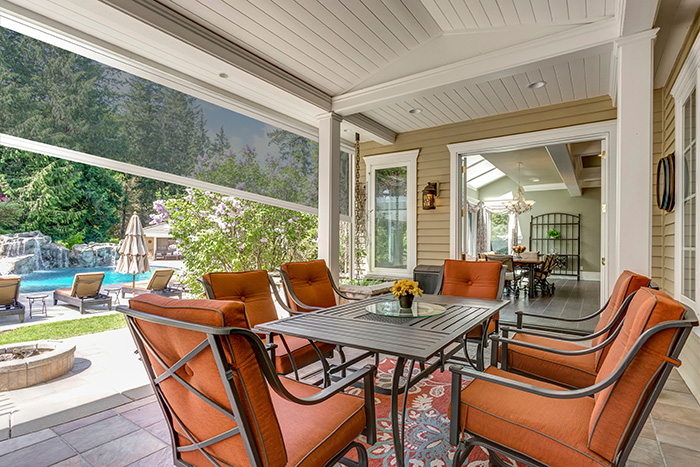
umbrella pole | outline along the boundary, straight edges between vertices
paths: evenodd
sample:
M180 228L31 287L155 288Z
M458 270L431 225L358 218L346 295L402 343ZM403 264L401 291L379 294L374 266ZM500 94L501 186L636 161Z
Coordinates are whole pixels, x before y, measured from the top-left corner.
M135 274L132 274L132 297L136 296L135 295Z

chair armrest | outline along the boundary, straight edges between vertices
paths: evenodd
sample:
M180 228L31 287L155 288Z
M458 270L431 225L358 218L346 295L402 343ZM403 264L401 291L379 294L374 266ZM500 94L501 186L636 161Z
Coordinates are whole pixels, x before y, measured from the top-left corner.
M502 336L496 335L491 335L490 338L495 346L496 346L500 343L506 346L513 345L542 351L555 354L572 356L579 355L584 355L595 352L604 348L612 342L616 338L620 331L623 323L621 323L616 329L606 340L595 346L574 351L569 351L557 349L535 344L519 341Z
M508 332L513 331L518 334L522 334L553 339L572 342L592 340L592 339L607 332L607 328L595 333L580 336L553 332L532 330L528 328L518 329L512 329L510 326L502 325L500 327L501 331Z
M282 385L281 381L277 377L277 384L271 384L273 390L280 396L292 402L302 405L315 405L327 400L334 395L341 392L351 385L363 379L365 380L364 389L366 393L371 392L372 396L371 400L374 401L374 377L377 371L375 366L371 365L366 366L333 383L319 392L309 397L303 398L296 397L292 394Z
M327 267L327 273L332 287L335 293L340 297L346 300L351 301L361 300L361 298L357 297L350 297L345 295L340 291L333 278L329 269Z

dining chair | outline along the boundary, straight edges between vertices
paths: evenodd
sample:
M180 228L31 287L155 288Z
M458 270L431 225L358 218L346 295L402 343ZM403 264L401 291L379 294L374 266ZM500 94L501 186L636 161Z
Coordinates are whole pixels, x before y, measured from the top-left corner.
M488 262L449 260L445 260L439 276L437 294L472 298L495 299L502 299L506 275L505 267L499 262ZM498 313L486 323L482 323L467 333L466 339L478 342L476 362L480 369L484 367L484 350L488 343L488 335L498 331L499 314ZM464 350L466 358L468 357L466 344Z
M277 287L266 270L240 272L217 272L205 274L200 281L203 285L208 299L215 300L239 301L246 305L245 311L249 329L254 329L256 325L279 319L272 296L273 292L278 302L283 309L291 314L292 312L282 300L277 291ZM277 373L282 374L294 373L295 379L299 380L299 369L313 362L320 361L326 372L329 368L325 358L332 356L335 346L327 343L314 342L291 336L274 335L270 343L276 344L274 351L274 361Z
M462 465L475 445L488 449L493 465L505 465L496 454L533 466L624 466L627 459L672 369L681 364L678 357L693 327L699 325L694 313L661 291L644 288L637 292L629 304L629 310L618 338L614 342L600 371L591 385L573 390L490 367L484 373L467 367L452 366L450 442L458 446L453 465ZM475 379L462 390L462 377Z
M534 274L534 283L532 286L536 288L534 290L540 289L544 295L550 295L554 293L555 285L547 280L553 272L557 261L558 255L554 254L547 254L544 258L540 267L535 269Z
M509 338L511 327L501 325L501 335L496 339L492 349L492 362L500 361L501 369L566 386L576 388L590 386L596 378L616 336L620 325L628 311L628 306L632 297L640 288L650 286L650 278L625 270L617 279L611 295L604 306L594 313L581 318L559 318L516 311L518 328L512 330L517 333ZM523 316L535 317L566 323L578 323L598 318L594 331L583 335L575 335L531 330L523 326L522 321ZM585 344L590 340L590 345Z
M539 251L525 251L520 254L520 255L523 260L534 261L538 261L540 256L540 255Z
M505 269L505 287L515 298L519 297L523 272L514 268L513 259L512 255L506 255L494 254L492 255L486 255L487 262L500 262Z
M362 433L370 446L376 442L374 403L374 379L376 367L366 366L324 389L279 377L260 338L249 329L244 302L217 300L181 300L150 294L131 299L128 306L117 307L125 316L157 400L163 412L169 431L174 462L177 466L236 465L269 466L332 466L354 449L361 465L367 466L367 451L356 439ZM360 382L364 385L364 397L359 397L343 393L346 388Z

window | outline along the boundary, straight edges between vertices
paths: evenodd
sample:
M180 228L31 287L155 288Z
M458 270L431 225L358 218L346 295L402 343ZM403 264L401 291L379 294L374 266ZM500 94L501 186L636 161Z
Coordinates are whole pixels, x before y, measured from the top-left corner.
M490 250L500 254L508 254L509 220L509 214L505 213L501 214L494 214L496 213L490 215L490 222L491 226L490 231Z
M370 274L410 277L416 263L416 206L417 200L416 177L416 159L418 154L418 150L368 157L364 159L367 166L369 222L369 270Z
M694 90L683 105L683 134L682 139L683 157L682 161L683 169L682 232L682 294L693 302L695 300L696 250L696 207L697 203L696 172L697 161L696 156L696 105L695 101L696 91Z

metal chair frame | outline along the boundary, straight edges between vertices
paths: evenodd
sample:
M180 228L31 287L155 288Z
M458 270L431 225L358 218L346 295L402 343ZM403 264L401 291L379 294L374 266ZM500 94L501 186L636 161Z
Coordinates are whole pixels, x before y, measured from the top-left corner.
M626 370L647 341L659 331L676 328L676 333L669 354L670 358L662 364L662 369L651 387L649 395L642 405L628 431L624 434L625 440L617 451L615 465L620 467L624 465L672 369L680 365L678 357L693 327L698 325L698 319L692 311L687 307L682 320L667 321L656 325L642 333L620 364L607 378L589 387L571 390L557 390L547 389L459 366L451 366L452 378L450 443L458 447L453 460L453 467L462 465L475 445L482 446L489 450L492 461L498 465L506 465L493 454L496 452L529 465L545 467L540 461L508 447L481 437L477 434L464 431L472 437L464 441L460 441L459 411L461 391L461 378L465 376L490 382L529 393L556 399L572 399L591 396L618 382ZM495 346L496 336L491 336Z
M324 355L313 340L308 340L316 352L323 368L324 380L324 386L327 387L330 383L330 378L331 368L326 359L330 353ZM267 275L269 284L275 297L276 302L287 312L291 314L296 314L282 299L279 294L277 287L269 273ZM292 352L284 336L280 334L280 339L289 357L295 379L300 382L299 367L293 357ZM204 289L206 297L211 300L217 300L212 287L210 283L203 278L196 278L202 285ZM270 357L274 365L276 357L275 352L276 344L274 344L274 334L267 334L267 344L270 351ZM341 359L344 363L344 355L341 354Z
M272 390L285 400L301 405L314 405L327 400L358 381L363 380L366 423L363 433L370 445L376 443L376 430L374 400L374 379L376 367L368 365L329 386L311 397L299 398L290 393L281 382L262 342L255 333L247 329L228 327L216 327L196 324L157 316L131 309L125 306L118 306L117 310L124 314L149 378L151 385L168 424L174 461L177 466L188 467L192 465L179 459L179 453L197 450L215 466L228 466L226 462L213 456L204 449L210 445L236 435L241 435L251 465L260 466L265 465L253 445L253 428L243 414L243 404L234 383L234 371L227 359L224 350L227 345L232 356L231 342L226 336L237 335L243 337L251 347L263 375ZM178 417L161 390L160 384L168 378L172 378L204 402L236 423L237 427L205 440L197 440ZM201 333L206 335L199 344L172 366L166 364L144 336L136 320L142 320L157 324ZM207 348L211 349L223 385L225 389L230 409L217 404L177 375L176 371ZM363 446L353 441L325 465L331 466L341 460L348 466L367 465L367 453ZM166 370L156 377L151 361L151 357ZM359 462L344 459L344 455L356 448ZM188 439L191 444L179 446L177 434ZM238 381L243 381L238 373Z
M506 289L516 298L518 298L520 293L522 277L522 273L515 268L512 255L486 255L486 262L499 262L502 264L506 274L510 272L513 274L513 280L506 279L504 284Z

